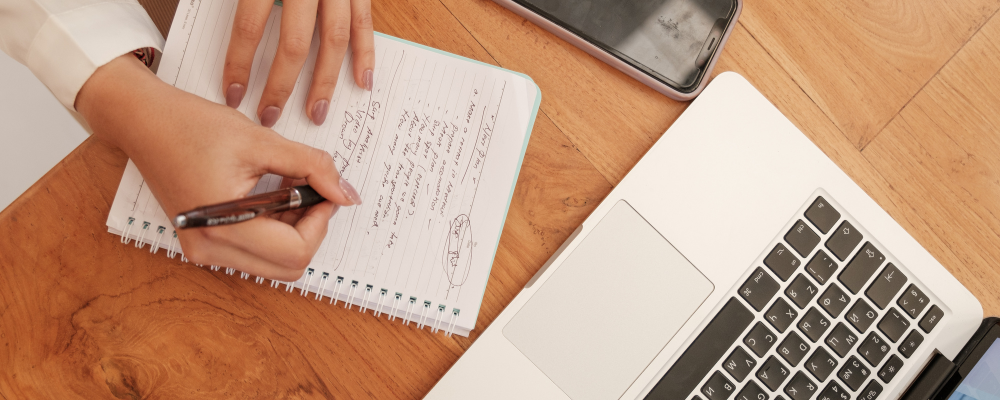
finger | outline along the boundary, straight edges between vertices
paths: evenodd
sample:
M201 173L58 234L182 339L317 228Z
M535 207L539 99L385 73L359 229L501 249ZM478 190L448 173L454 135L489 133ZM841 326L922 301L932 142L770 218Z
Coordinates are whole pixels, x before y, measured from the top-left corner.
M205 230L213 240L226 243L262 259L288 269L302 269L308 266L326 234L328 225L334 210L334 205L330 202L323 202L309 208L300 220L294 226L272 219L260 218L238 224L214 227Z
M229 107L238 108L245 94L255 53L262 36L269 15L272 7L272 2L264 0L245 0L238 3L225 63L223 72L222 89L225 93L226 103Z
M300 71L308 55L315 25L318 4L318 0L297 0L284 2L279 39L279 43L257 111L258 117L262 125L269 128L273 126L280 116L283 108L293 90Z
M273 133L264 137L270 142L261 147L268 150L255 153L261 158L255 161L256 165L259 169L256 174L272 173L296 179L303 179L322 196L336 204L346 206L350 205L361 204L361 198L356 189L340 177L332 156L326 152L306 145L289 140Z
M276 219L289 225L293 225L298 222L308 209L309 208L300 208L291 210L273 215L276 215Z
M371 12L371 0L351 0L351 46L352 50L354 79L357 84L369 91L373 90L374 80L375 53L374 48L374 36Z
M329 109L329 105L336 86L351 35L350 0L325 0L319 5L320 46L313 75L313 79L307 101L307 113L310 119L317 125L321 125L325 120Z
M181 239L183 255L193 263L203 265L214 265L232 268L258 276L266 278L289 282L298 280L303 274L305 267L299 268L288 268L269 261L229 244L216 242L201 229L186 232Z

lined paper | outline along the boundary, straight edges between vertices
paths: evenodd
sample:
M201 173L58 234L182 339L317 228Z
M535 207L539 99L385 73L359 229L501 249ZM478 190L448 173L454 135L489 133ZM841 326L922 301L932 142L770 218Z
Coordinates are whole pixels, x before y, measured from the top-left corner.
M314 272L289 285L330 296L375 308L384 289L388 294L381 312L392 312L393 297L399 292L402 299L395 314L402 317L411 297L416 299L409 317L416 320L423 312L426 323L449 323L454 309L460 311L455 322L461 335L473 328L537 104L538 87L523 76L496 67L453 56L377 33L375 39L376 60L373 91L364 90L353 82L350 52L345 58L325 125L316 127L303 111L319 45L317 38L284 111L273 129L284 137L330 152L342 176L358 189L363 199L362 206L342 207L331 222L328 234L309 267ZM237 0L196 0L180 4L157 75L167 82L212 101L226 103L220 80ZM120 235L131 217L136 221L127 235L168 249L169 240L156 237L161 226L169 238L174 229L130 160L108 219L109 230ZM253 120L277 46L282 7L273 7L263 38L256 52L246 96L239 110ZM282 178L266 174L251 193L278 190Z

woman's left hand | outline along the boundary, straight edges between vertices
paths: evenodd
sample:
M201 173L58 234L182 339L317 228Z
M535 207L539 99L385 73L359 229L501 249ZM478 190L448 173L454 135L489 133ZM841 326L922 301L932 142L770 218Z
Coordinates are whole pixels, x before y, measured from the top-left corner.
M356 84L369 90L373 88L375 59L370 0L285 0L283 4L278 48L256 113L263 127L272 127L279 118L292 91L302 67L308 56L317 19L319 24L319 52L306 105L307 116L317 125L321 125L325 120L347 48L350 44L353 54L353 75ZM241 0L238 4L223 74L223 88L228 106L237 108L245 95L254 56L264 31L274 0Z

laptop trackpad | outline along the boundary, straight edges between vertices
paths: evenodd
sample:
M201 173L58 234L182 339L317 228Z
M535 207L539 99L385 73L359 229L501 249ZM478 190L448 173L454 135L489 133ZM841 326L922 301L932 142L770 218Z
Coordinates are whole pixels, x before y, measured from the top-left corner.
M624 201L619 201L545 283L538 290L503 329L504 336L565 393L574 400L619 398L715 288L713 284L634 210Z

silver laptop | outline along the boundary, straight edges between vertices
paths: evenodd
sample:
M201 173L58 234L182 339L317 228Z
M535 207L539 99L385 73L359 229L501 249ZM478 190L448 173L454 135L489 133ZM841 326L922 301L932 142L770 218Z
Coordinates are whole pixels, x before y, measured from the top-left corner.
M719 400L898 399L933 357L955 357L980 325L984 313L978 300L822 152L738 73L725 73L718 76L562 246L432 390L427 399L622 399Z

